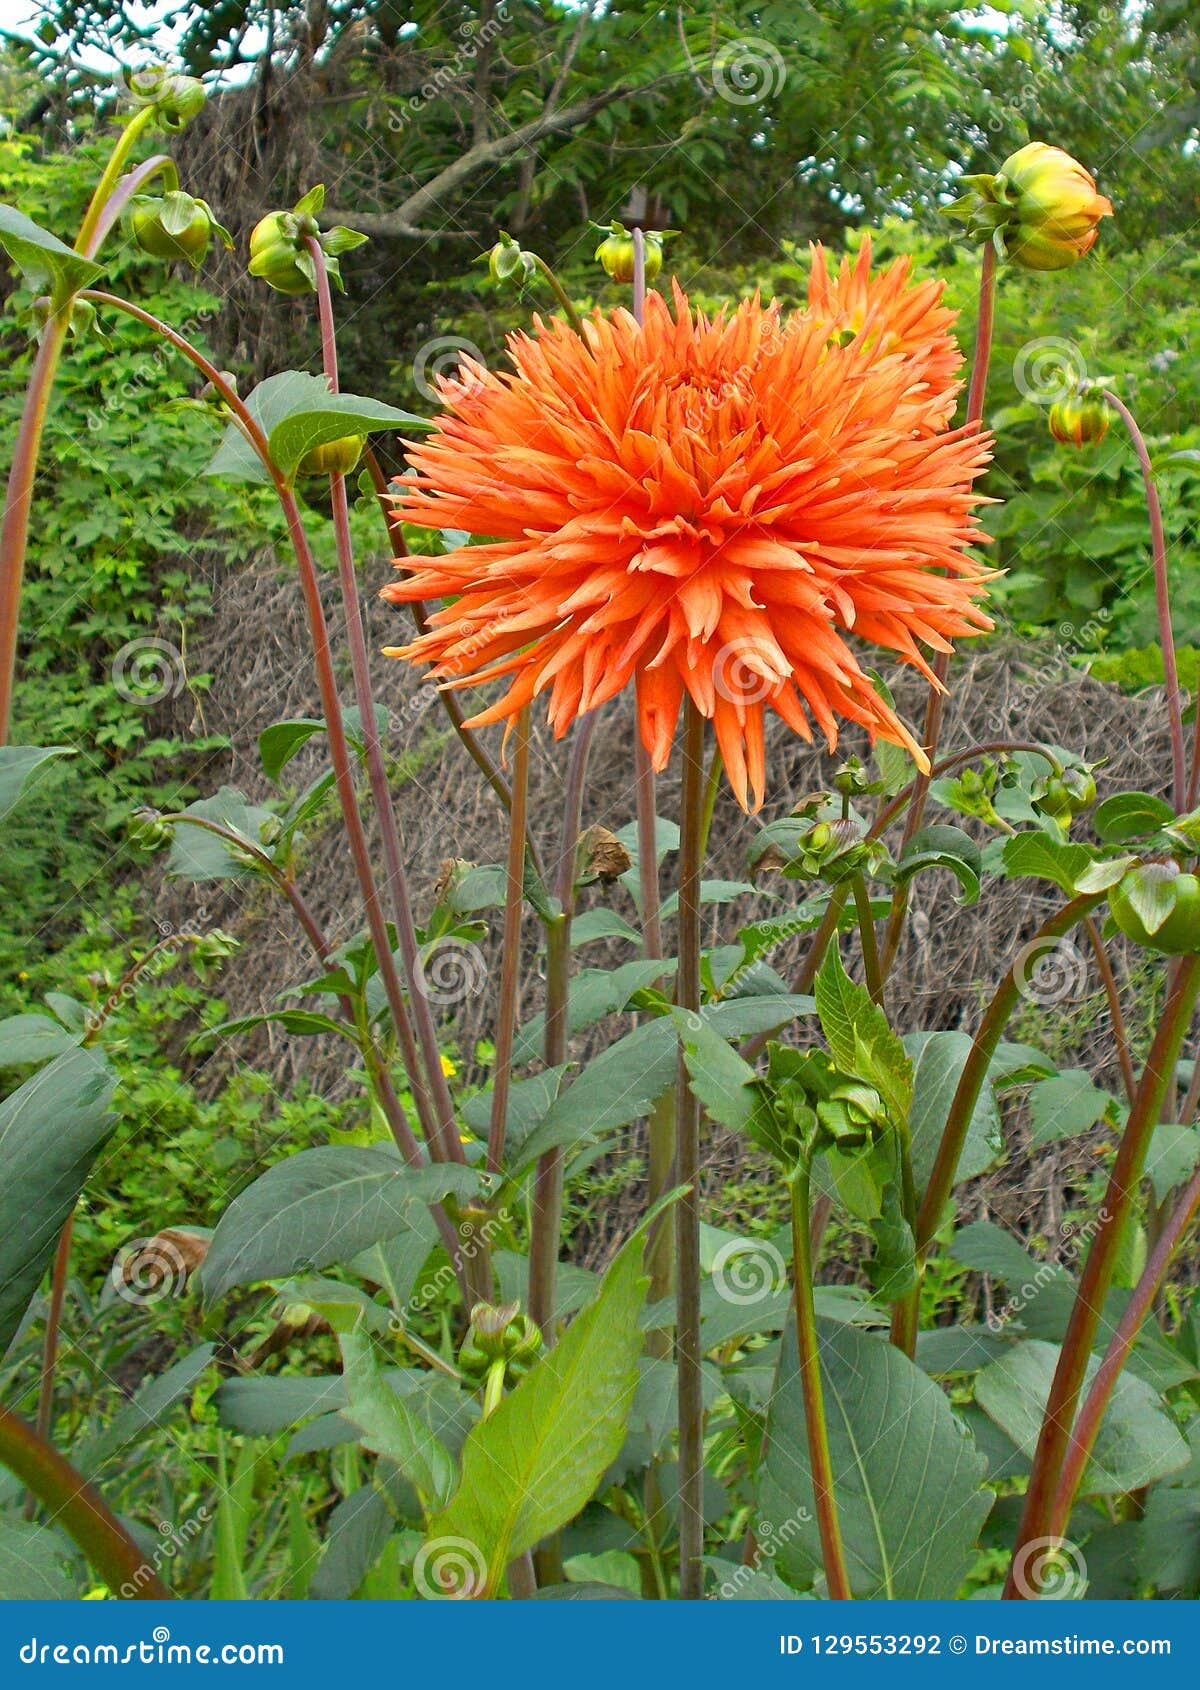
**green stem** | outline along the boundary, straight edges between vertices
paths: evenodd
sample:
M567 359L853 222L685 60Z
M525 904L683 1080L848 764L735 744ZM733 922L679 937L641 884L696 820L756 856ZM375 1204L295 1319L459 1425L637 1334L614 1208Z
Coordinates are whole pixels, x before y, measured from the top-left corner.
M679 1435L679 1520L680 1596L687 1601L703 1597L703 1413L700 1320L700 1103L691 1086L681 1044L676 1087L676 1180L684 1190L676 1205L676 1349ZM701 914L702 836L704 793L704 718L688 696L683 744L683 781L680 825L681 843L678 900L679 953L676 1003L683 1014L697 1016L701 1005Z
M882 1005L884 984L881 972L869 891L864 876L860 873L852 876L852 887L858 923L863 959L866 984L873 1002L877 1005Z
M933 1239L953 1191L956 1174L971 1121L992 1060L1019 995L1021 982L1017 966L1012 966L997 987L982 1020L960 1075L925 1192L918 1212L915 1233L919 1264ZM1044 922L1022 954L1030 957L1036 946L1064 936L1102 900L1102 894L1077 897ZM910 1352L915 1337L920 1284L893 1311L892 1341Z
M114 1595L129 1592L128 1599L165 1600L172 1596L131 1536L91 1484L27 1423L0 1405L0 1462L12 1472L24 1486L35 1494L47 1510L52 1522L64 1528Z
M1130 1112L1099 1214L1099 1225L1084 1267L1049 1395L1031 1471L1013 1562L1004 1592L1005 1599L1025 1599L1029 1586L1019 1587L1014 1571L1025 1545L1051 1534L1055 1505L1081 1389L1149 1147L1200 989L1200 956L1185 957L1176 972L1164 1012L1146 1060L1135 1104Z
M572 328L584 339L583 330L584 325L579 312L559 279L549 264L539 254L533 254L535 263L539 272L549 284L563 308L565 314Z
M852 1599L835 1496L817 1338L810 1238L810 1175L807 1166L790 1182L791 1217L795 1287L794 1303L800 1374L809 1456L819 1533L829 1597L836 1600Z
M131 154L142 133L158 119L154 106L146 106L132 116L119 137L93 194L74 244L75 250L81 254L91 256L94 249L94 237L104 209Z

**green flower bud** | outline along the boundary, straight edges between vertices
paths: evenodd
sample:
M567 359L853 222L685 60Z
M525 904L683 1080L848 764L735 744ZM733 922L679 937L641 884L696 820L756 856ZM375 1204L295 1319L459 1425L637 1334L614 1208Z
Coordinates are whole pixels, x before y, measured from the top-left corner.
M320 184L307 193L290 212L272 212L260 219L251 234L249 274L264 281L276 291L291 296L317 291L317 264L308 243L311 239L319 245L325 258L325 267L331 283L344 293L338 256L364 243L367 237L340 225L322 232L316 216L324 202L324 187Z
M979 241L996 238L1011 261L1031 270L1050 271L1069 268L1089 251L1096 239L1100 219L1113 213L1111 202L1096 191L1095 181L1081 164L1061 149L1033 141L1008 157L995 174L964 177L962 185L969 191L945 210L966 223L968 238Z
M356 468L366 444L366 435L348 435L314 448L301 459L299 473L305 475L328 475L334 473L348 475Z
M233 241L228 231L217 222L208 203L176 190L158 198L137 195L131 203L128 215L129 226L138 247L151 256L172 261L183 261L198 269L207 253L211 237L215 234L227 249L232 249Z
M125 73L124 79L131 98L138 108L154 107L158 121L165 130L172 133L180 131L205 105L207 96L202 82L193 77L169 72L165 67L158 66Z
M635 245L633 235L619 221L613 221L609 227L609 232L597 248L594 255L611 279L626 284L633 282L635 266ZM652 281L660 274L663 264L663 242L676 231L643 231L643 239L646 281Z
M523 287L532 280L538 268L535 254L526 251L510 236L502 231L497 242L487 256L490 279L499 284L514 282L519 287Z

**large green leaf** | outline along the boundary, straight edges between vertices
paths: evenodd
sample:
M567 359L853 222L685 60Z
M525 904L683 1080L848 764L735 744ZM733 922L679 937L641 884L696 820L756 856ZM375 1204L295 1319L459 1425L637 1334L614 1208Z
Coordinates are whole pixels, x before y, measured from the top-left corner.
M35 1073L0 1105L0 1354L7 1348L53 1255L61 1229L74 1208L98 1150L110 1133L113 1122L108 1107L114 1083L102 1056L94 1050L75 1049L62 1054Z
M245 404L266 436L271 459L286 479L291 479L305 454L335 439L385 428L427 429L428 420L375 400L351 394L331 392L326 377L292 369L267 378L248 395ZM256 483L270 480L259 457L238 428L231 423L205 474Z
M191 1392L212 1361L215 1345L205 1342L176 1362L164 1372L145 1381L131 1400L122 1406L108 1425L84 1439L72 1452L72 1462L86 1475L91 1476L105 1463L133 1443L139 1441Z
M0 1022L0 1068L45 1061L60 1054L80 1043L80 1035L69 1031L51 1017L38 1013L21 1013Z
M1126 1371L1118 1377L1081 1486L1081 1495L1123 1494L1137 1490L1187 1465L1190 1458L1190 1448L1162 1406L1158 1395L1145 1381ZM1035 1451L1051 1384L1061 1351L1058 1345L1029 1339L983 1370L976 1379L976 1398L981 1407L1028 1457ZM1085 1380L1085 1392L1100 1363L1100 1356L1092 1355Z
M659 980L673 977L676 965L673 959L669 961L636 959L612 969L584 969L571 981L567 1017L567 1031L572 1035L626 1008L635 994ZM539 1058L544 1037L545 1015L540 1011L521 1026L514 1043L513 1062L519 1066Z
M981 1488L985 1463L937 1384L884 1337L867 1335L854 1327L819 1321L821 1365L837 1504L851 1587L855 1598L953 1599L969 1567L992 1497ZM759 1508L759 1537L778 1545L775 1565L801 1589L810 1585L822 1566L794 1328L784 1339L768 1423L767 1462Z
M44 747L18 745L14 746L0 746L0 821L4 820L20 802L30 778L42 764L58 757L75 755L72 748L66 746Z
M278 819L265 809L254 805L237 788L223 787L211 797L194 802L177 816L167 867L168 875L196 882L215 879L236 879L253 871L252 854L264 852L264 832L278 827ZM205 823L220 827L245 842L245 850L211 831Z
M206 1299L215 1299L234 1286L348 1260L366 1248L405 1229L413 1205L431 1204L452 1191L463 1200L479 1193L481 1177L477 1171L452 1163L411 1169L394 1153L379 1146L323 1146L297 1152L268 1170L234 1200L216 1228L201 1274Z
M584 1506L621 1447L638 1379L637 1362L643 1339L637 1324L648 1284L642 1265L644 1242L640 1232L624 1246L608 1270L595 1301L575 1318L555 1347L544 1356L489 1417L470 1433L463 1448L461 1485L450 1503L430 1524L425 1553L427 1567L465 1568L466 1594L495 1596L510 1561L568 1522Z
M13 206L0 203L0 242L22 275L27 285L36 293L49 293L60 300L87 287L104 273L101 266L82 256Z

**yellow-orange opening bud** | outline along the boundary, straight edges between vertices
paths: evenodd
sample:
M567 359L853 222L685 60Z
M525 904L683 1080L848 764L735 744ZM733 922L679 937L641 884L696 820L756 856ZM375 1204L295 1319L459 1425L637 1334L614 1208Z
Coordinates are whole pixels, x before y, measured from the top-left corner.
M1039 271L1063 270L1078 261L1095 243L1100 219L1112 215L1112 203L1097 191L1093 176L1064 149L1033 141L1008 157L995 175L964 178L964 185L971 190L946 210L966 222L971 239L998 238L1008 259L1022 267Z
M1087 444L1097 444L1104 438L1110 423L1110 408L1100 394L1084 392L1056 402L1049 409L1048 424L1051 435L1057 442L1081 447Z

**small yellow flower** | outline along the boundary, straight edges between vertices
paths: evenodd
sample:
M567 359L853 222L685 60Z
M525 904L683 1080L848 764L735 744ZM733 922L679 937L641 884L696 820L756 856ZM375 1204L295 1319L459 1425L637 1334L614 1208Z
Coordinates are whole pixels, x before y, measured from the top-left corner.
M448 1056L442 1053L441 1058L441 1069L444 1076L448 1078L454 1077L458 1071L456 1063Z

